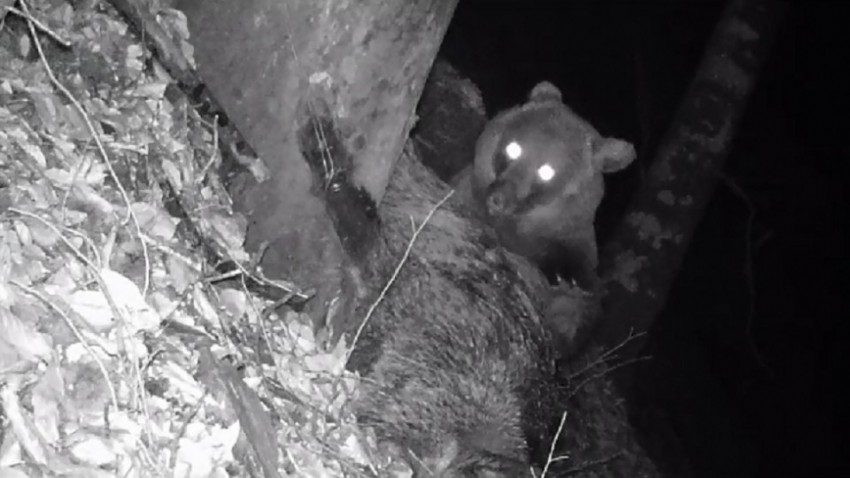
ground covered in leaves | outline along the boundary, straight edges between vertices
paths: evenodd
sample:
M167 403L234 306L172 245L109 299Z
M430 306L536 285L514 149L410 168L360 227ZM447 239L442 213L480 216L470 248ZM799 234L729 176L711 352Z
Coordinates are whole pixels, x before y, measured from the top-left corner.
M166 207L169 193L195 198L197 210L187 211L230 259L246 265L252 261L241 248L246 221L233 213L214 173L218 160L215 126L201 118L181 94L169 94L172 81L121 18L105 2L46 0L0 1L0 337L0 477L72 476L77 477L213 477L253 475L270 455L282 476L372 476L383 461L373 457L373 440L358 429L347 405L358 380L343 369L346 352L341 346L328 350L314 338L309 320L293 312L281 317L271 312L270 301L252 295L237 275L220 282L198 247L180 234L186 220ZM186 38L185 20L177 11L162 9L158 21L176 36Z

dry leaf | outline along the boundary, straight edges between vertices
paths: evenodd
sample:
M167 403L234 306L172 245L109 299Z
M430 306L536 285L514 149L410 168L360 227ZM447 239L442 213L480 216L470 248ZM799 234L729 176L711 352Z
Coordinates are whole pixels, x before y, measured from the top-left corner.
M29 457L39 465L44 465L47 463L48 449L42 445L38 438L29 425L28 418L24 415L26 412L21 406L18 396L18 392L20 385L20 377L12 376L6 376L7 382L4 387L0 387L0 406L3 410L6 418L11 425L11 428L19 444L26 452Z
M116 460L117 456L110 446L106 442L105 440L97 436L83 432L81 436L75 437L75 443L69 449L72 455L79 461L95 467L101 467L114 464Z
M129 328L130 333L153 330L158 327L160 319L153 309L149 307L136 284L123 275L110 269L101 269L101 275L102 279L110 295L117 307L128 313L126 318L130 320L129 324L124 325Z
M60 438L59 427L61 420L59 405L64 399L64 385L60 371L52 364L39 379L38 383L33 388L31 400L33 419L33 423L44 440L51 445L56 445Z
M59 239L59 237L55 230L48 227L43 223L39 221L25 219L21 221L15 221L21 223L21 230L27 229L26 230L27 239L31 239L42 248L50 248L54 246ZM17 226L15 230L19 230Z
M29 143L19 142L19 146L41 169L46 168L47 164L45 156L40 147L34 144Z
M9 344L10 348L15 350L22 359L33 362L43 360L47 360L51 357L52 349L49 338L43 334L37 331L33 324L24 323L8 309L4 307L0 307L0 335Z
M165 210L148 203L137 202L131 205L142 230L146 232L149 236L156 237L165 241L169 241L173 239L179 220L173 217Z
M169 255L166 259L166 266L171 284L177 292L182 294L187 288L197 281L198 275L195 270L190 267L186 262L176 257Z
M183 191L183 184L182 175L178 166L170 159L164 159L162 162L162 169L164 174L173 188L177 194Z
M69 299L68 305L95 331L105 331L111 329L114 324L115 318L113 313L106 298L100 290L83 290L72 293Z
M157 100L162 100L168 83L163 81L152 83L139 85L129 93L130 95Z
M243 245L245 241L245 234L247 227L247 220L243 215L236 213L230 215L211 210L206 213L204 218L212 227L215 233L215 239L221 242L222 246L227 249L232 259L239 261L247 261L250 257L243 251Z
M184 437L179 440L179 446L177 452L177 460L174 470L174 477L199 478L206 478L213 473L215 469L227 464L233 460L232 451L240 432L239 421L224 429L218 426L209 427L200 423L191 423L187 426Z
M17 469L9 467L0 467L0 478L30 478L27 474Z
M56 96L53 93L34 90L29 90L29 95L34 107L43 127L51 134L55 134L58 129L58 121L57 104L61 104Z
M244 316L248 310L249 299L244 292L230 288L227 288L220 291L220 304L224 306L224 307L232 319L237 320Z

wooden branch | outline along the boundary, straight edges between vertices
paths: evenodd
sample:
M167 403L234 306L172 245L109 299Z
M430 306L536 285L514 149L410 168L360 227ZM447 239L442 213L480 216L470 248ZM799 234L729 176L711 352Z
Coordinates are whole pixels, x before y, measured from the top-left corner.
M600 269L608 293L603 302L605 318L601 328L601 338L608 346L618 343L632 331L646 331L665 304L667 296L695 229L714 191L744 110L762 66L769 52L773 38L787 5L773 0L732 0L726 8L708 44L706 52L684 99L640 188L633 199L628 212L609 242L603 246ZM620 352L620 360L635 357L644 341L640 340L631 343Z

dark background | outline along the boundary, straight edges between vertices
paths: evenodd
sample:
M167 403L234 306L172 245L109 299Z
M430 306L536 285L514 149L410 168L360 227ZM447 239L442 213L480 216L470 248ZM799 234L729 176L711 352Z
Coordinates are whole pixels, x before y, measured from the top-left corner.
M739 131L723 177L697 231L663 314L657 320L646 352L655 358L637 369L639 387L630 399L635 422L654 454L684 453L696 476L850 476L845 437L839 418L850 404L838 387L847 380L848 292L847 227L850 91L850 2L794 2L786 16ZM522 101L532 85L546 78L561 88L566 102L604 133L628 139L638 148L640 162L608 180L609 191L600 213L599 226L602 239L628 201L688 85L710 33L720 15L724 2L655 1L651 2L599 1L521 2L461 0L443 45L442 55L481 88L489 114Z

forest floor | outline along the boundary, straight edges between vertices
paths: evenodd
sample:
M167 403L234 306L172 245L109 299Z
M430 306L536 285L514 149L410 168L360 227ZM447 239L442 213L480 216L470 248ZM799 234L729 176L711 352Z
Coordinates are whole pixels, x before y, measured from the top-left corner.
M214 174L218 159L215 126L203 120L181 94L170 95L170 78L124 22L105 2L38 0L16 3L0 0L0 365L0 476L146 477L151 476L202 477L249 476L254 467L278 459L279 469L296 476L365 476L381 468L372 457L374 439L361 432L347 404L357 389L357 378L343 369L347 351L341 346L327 350L314 336L309 319L292 312L278 318L270 301L251 294L237 275L226 281L216 281L216 272L198 248L181 233L185 221L168 206L170 193L198 198L198 214L229 259L245 264L251 260L242 249L246 220L232 213ZM177 36L186 37L185 17L174 11L162 10L160 22Z

